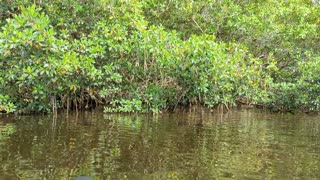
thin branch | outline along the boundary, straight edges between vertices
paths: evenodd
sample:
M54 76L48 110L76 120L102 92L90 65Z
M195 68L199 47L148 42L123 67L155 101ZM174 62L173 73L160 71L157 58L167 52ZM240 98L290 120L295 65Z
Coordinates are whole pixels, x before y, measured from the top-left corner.
M193 21L201 31L203 33L207 32L205 31L203 31L203 30L194 18L194 16L192 16L192 19Z

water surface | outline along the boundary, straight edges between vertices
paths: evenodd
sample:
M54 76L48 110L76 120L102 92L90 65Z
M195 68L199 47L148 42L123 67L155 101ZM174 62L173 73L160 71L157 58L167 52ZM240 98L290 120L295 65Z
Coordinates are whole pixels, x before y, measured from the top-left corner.
M231 179L320 179L320 115L270 113L258 110L233 110L225 114L221 114L204 109L195 108L186 111L156 115L136 115L104 114L100 112L85 112L78 115L72 114L60 114L54 122L50 116L32 116L0 117L0 179L75 179L79 176L87 176L93 179Z

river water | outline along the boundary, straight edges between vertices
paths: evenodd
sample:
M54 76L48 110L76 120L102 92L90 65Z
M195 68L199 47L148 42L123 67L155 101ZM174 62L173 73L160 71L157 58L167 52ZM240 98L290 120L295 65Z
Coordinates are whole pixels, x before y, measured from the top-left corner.
M157 115L140 114L106 114L99 112L86 112L78 114L60 114L55 121L49 116L0 116L0 180L29 179L76 179L80 177L92 179L234 179L320 179L320 115L270 113L260 110L245 109L233 110L223 114L201 108L191 108L191 109L174 113L165 113Z

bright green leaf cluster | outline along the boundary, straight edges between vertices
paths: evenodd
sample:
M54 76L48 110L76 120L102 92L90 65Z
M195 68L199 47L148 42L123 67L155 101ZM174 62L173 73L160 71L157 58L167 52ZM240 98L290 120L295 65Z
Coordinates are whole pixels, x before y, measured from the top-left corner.
M0 59L0 90L3 95L0 99L1 110L7 112L17 111L22 112L49 112L58 109L91 109L101 104L106 105L105 112L126 112L149 111L156 112L173 109L178 106L198 103L210 107L221 105L227 108L241 104L253 105L267 107L276 111L292 111L297 109L316 111L320 110L320 101L319 38L320 22L319 17L320 7L311 1L298 0L286 1L240 1L228 0L222 1L208 0L160 1L152 0L142 1L132 0L128 1L98 0L82 1L71 0L50 2L40 1L1 1Z

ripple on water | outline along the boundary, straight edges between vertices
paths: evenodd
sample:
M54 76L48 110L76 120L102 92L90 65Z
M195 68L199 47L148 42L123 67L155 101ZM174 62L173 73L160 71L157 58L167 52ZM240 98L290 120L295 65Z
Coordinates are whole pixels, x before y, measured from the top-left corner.
M103 179L201 179L222 179L226 178L245 179L320 179L320 122L318 116L294 115L269 113L253 110L236 110L223 114L212 111L195 109L190 112L165 113L156 116L132 114L126 115L113 115L98 113L86 113L75 116L69 113L69 117L60 116L54 125L50 117L40 116L30 116L17 119L11 122L7 121L0 126L2 132L12 132L7 135L0 134L0 173L13 179L18 176L27 179L32 176L36 179L55 178L59 177L72 178L82 175Z

